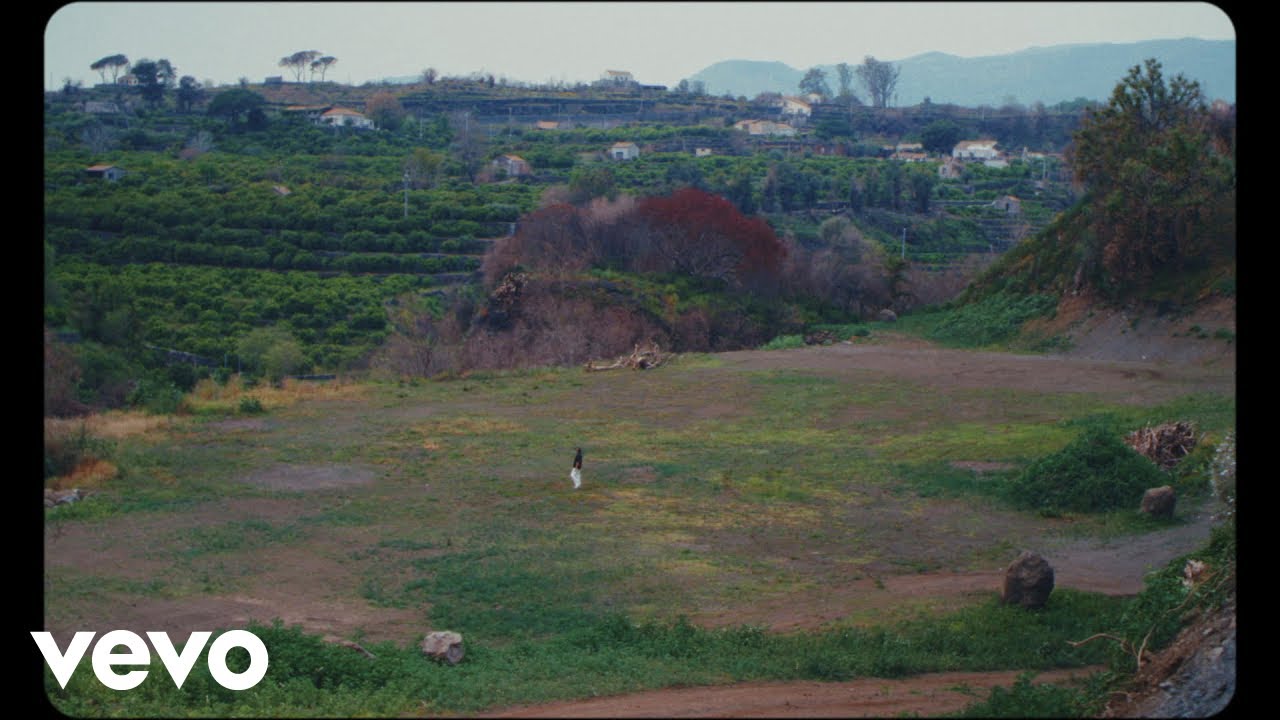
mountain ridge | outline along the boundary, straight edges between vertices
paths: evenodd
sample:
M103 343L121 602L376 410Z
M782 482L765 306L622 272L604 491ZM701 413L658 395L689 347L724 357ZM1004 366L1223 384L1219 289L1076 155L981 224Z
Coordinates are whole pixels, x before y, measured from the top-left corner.
M1185 38L1131 43L1081 43L1032 47L1012 53L967 58L934 50L891 63L901 69L895 106L917 105L927 98L934 103L970 106L1043 103L1049 105L1083 98L1103 102L1130 68L1152 57L1160 61L1166 76L1181 74L1200 83L1207 98L1235 102L1236 40L1210 40ZM807 69L797 69L777 60L727 60L714 63L686 78L691 82L702 82L708 94L753 97L763 92L796 93ZM834 65L820 65L833 92L838 90L838 76ZM854 94L866 95L854 79Z

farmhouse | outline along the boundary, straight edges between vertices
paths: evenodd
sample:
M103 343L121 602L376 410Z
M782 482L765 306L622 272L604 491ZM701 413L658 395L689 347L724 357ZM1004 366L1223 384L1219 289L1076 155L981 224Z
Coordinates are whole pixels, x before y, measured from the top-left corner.
M114 182L123 176L124 172L122 169L116 166L107 164L99 164L90 166L85 169L86 174L91 177L104 179Z
M954 146L951 156L958 159L971 159L984 160L997 158L1000 153L996 150L997 140L971 140L961 141Z
M492 165L495 170L503 171L508 177L515 177L526 176L532 173L530 164L518 155L509 154L505 154L493 160Z
M611 159L620 160L630 160L638 158L640 153L639 147L635 143L629 142L617 142L610 148L609 155Z
M540 120L536 122L535 128L539 130L554 130L559 129L560 123L557 121Z
M812 112L812 108L810 103L799 98L793 97L783 97L777 103L781 109L782 114L792 116L803 117L808 118Z
M617 85L628 85L635 82L634 78L631 72L627 71L613 70L606 70L601 78L602 83Z
M347 126L364 129L370 129L374 128L374 122L360 112L346 108L336 107L320 114L319 123L334 126Z

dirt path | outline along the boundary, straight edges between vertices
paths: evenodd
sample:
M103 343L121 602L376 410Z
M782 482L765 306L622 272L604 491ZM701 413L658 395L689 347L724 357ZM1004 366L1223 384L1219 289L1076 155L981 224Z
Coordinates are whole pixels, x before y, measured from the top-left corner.
M686 688L527 707L509 708L480 717L546 718L732 717L783 718L849 717L893 717L905 715L939 715L957 712L985 695L991 687L1012 685L1019 673L1010 671L982 673L949 672L893 680L870 678L844 682L746 683L729 686ZM1082 679L1097 668L1043 672L1033 682L1060 684Z

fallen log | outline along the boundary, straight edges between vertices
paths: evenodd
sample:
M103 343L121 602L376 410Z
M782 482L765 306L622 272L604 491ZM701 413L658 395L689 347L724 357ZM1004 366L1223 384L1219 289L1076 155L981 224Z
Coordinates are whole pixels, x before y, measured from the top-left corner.
M630 355L620 357L609 363L603 363L588 361L584 366L584 370L590 372L611 370L625 367L630 369L641 370L651 369L660 366L672 358L674 354L663 352L656 343L651 343L643 347L637 344Z

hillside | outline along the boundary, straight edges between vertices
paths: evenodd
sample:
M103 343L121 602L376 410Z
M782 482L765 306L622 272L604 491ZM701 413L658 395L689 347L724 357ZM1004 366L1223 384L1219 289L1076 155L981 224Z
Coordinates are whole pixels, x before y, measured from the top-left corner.
M1039 102L1049 106L1082 98L1099 102L1107 99L1118 77L1151 56L1160 60L1170 74L1181 73L1202 83L1208 98L1236 101L1236 42L1183 39L1123 44L1083 44L1033 48L1005 55L964 58L936 52L890 61L901 70L894 106L913 106L928 98L934 103L998 107L1008 104L1010 97L1024 106ZM796 69L777 61L726 60L710 66L690 76L690 81L704 81L709 93L751 97L763 92L795 94L807 68ZM838 75L834 65L821 66L833 91L838 89ZM861 62L860 58L849 59L850 66ZM854 92L864 94L860 86Z

